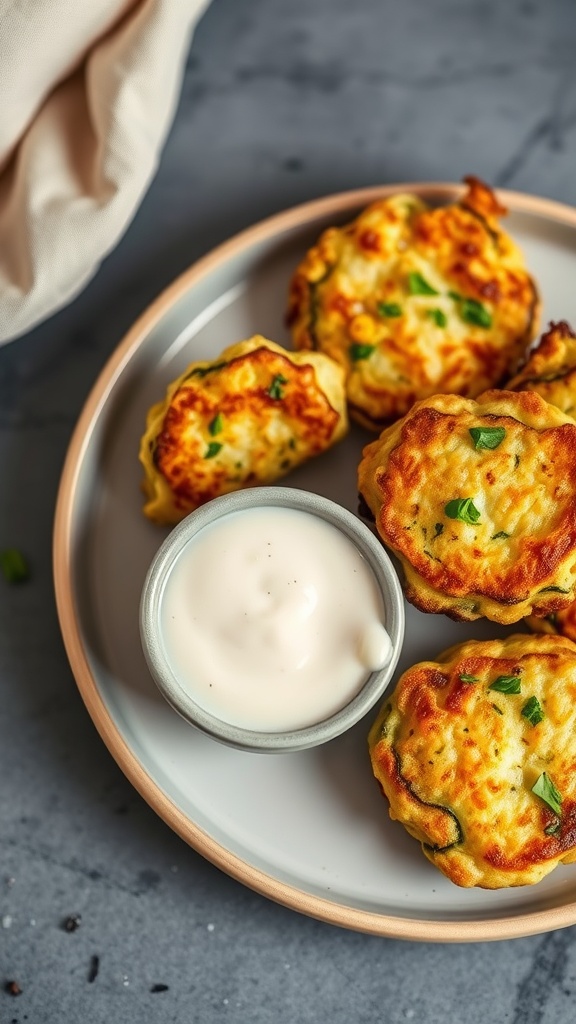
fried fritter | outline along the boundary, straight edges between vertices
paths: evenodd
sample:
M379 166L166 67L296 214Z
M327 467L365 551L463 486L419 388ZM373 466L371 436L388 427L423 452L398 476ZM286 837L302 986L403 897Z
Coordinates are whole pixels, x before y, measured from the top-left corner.
M572 602L568 607L549 614L545 617L541 618L534 616L530 616L525 620L530 629L538 633L559 634L575 642L576 642L576 602Z
M444 612L456 619L473 620L482 616L507 625L531 614L545 616L569 605L576 593L576 422L532 392L491 391L474 400L443 394L416 404L409 414L365 448L359 468L359 490L374 518L381 538L399 557L406 575L406 598L425 612Z
M537 392L547 401L567 414L576 418L576 336L568 323L564 321L549 324L549 330L545 332L537 346L531 351L527 360L519 373L506 384L506 389L513 391L528 390Z
M151 407L140 449L140 461L144 467L145 515L157 524L173 524L213 497L245 487L272 483L309 458L317 455L344 436L348 428L342 368L321 353L291 353L259 335L229 347L213 362L193 362L168 389L164 400Z
M475 396L511 375L538 328L539 304L536 285L525 267L521 251L501 229L498 217L506 212L488 187L474 178L467 178L468 189L457 203L431 209L416 195L400 194L374 202L346 227L327 229L296 270L291 284L288 317L296 348L322 350L345 367L350 415L364 426L377 430L405 414L416 400L441 392Z
M531 351L527 360L521 370L505 387L509 390L526 390L535 391L550 403L572 417L576 417L576 336L567 321L552 322L536 347ZM543 618L532 616L526 620L529 627L538 632L559 633L576 642L576 603Z
M368 736L373 771L390 803L390 816L399 821L422 845L423 852L447 877L460 886L494 888L536 883L560 864L576 860L576 644L558 637L514 635L503 640L469 641L444 652L436 661L419 663L404 673L391 697L385 702Z

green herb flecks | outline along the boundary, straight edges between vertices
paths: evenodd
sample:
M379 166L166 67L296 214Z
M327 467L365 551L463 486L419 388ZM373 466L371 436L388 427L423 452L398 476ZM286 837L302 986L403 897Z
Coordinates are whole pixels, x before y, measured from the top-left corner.
M219 412L211 421L209 424L208 429L211 436L214 436L222 431L224 422L222 414Z
M387 318L397 318L402 316L402 307L397 303L392 302L388 303L384 302L379 302L377 305L377 310L380 316Z
M461 302L459 310L462 319L466 322L486 329L492 326L493 319L491 314L483 304L474 299L464 298Z
M427 316L431 318L435 323L437 327L441 328L445 328L447 324L447 317L443 310L436 308L427 311Z
M502 539L508 539L511 535L504 531L499 531L499 532L493 535L492 534L491 540Z
M493 703L492 702L491 706L499 715L503 716L504 713L499 706Z
M554 836L558 835L561 831L561 821L557 818L546 826L544 829L544 833L550 836Z
M487 449L494 450L501 444L506 435L506 430L501 427L473 427L468 429L471 436L476 450Z
M474 525L480 521L480 512L475 506L471 497L466 498L459 498L449 501L445 506L444 513L450 518Z
M535 726L543 720L545 716L544 712L537 697L531 696L521 710L521 714L529 721L532 726Z
M546 803L549 808L557 815L561 815L562 796L554 784L547 772L543 772L538 778L532 788L532 792Z
M449 290L448 292L448 296L456 302L458 302L462 301L463 297L461 294L453 290Z
M199 367L192 370L185 379L196 376L204 378L208 374L216 371L226 366L228 362L224 361L223 362L212 364L205 367Z
M219 453L223 446L220 442L210 442L208 445L203 457L206 459L210 459L215 457Z
M444 528L444 524L442 523L436 523L435 526L435 532L432 539L435 539L443 533Z
M352 343L349 348L349 354L352 361L355 362L364 360L370 357L376 347L375 345L369 344Z
M26 561L22 553L17 549L12 548L0 552L0 568L6 581L10 584L15 584L27 581L29 578L29 569Z
M282 400L284 396L283 387L288 383L288 379L281 374L277 374L273 378L269 388L267 390L267 394L274 400Z
M411 295L419 295L434 296L440 293L432 287L420 273L416 271L411 271L408 276L408 288Z
M459 674L459 680L466 684L472 684L476 683L480 681L480 677L477 677L467 673Z
M499 692L505 694L519 694L521 691L521 680L519 676L510 676L502 675L492 682L488 688L490 690Z

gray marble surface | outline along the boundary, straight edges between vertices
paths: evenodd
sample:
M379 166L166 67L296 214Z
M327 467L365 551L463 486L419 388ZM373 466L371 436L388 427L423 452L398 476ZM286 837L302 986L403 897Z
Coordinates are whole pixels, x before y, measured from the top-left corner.
M5 1022L203 1022L373 1022L562 1024L574 1021L576 982L576 928L504 943L449 946L405 943L357 934L300 916L241 887L183 844L135 793L101 743L75 687L59 635L51 579L51 524L59 475L72 427L95 376L134 318L174 275L215 244L257 219L305 199L363 185L406 180L457 179L471 171L494 183L576 204L576 7L571 0L420 0L214 0L194 38L178 113L155 180L128 232L83 294L63 312L0 352L0 546L20 546L29 556L34 576L25 587L0 586L0 1021ZM79 912L83 924L74 934L63 931L62 919ZM24 991L14 998L2 986L16 978ZM99 956L98 976L89 982L91 962Z

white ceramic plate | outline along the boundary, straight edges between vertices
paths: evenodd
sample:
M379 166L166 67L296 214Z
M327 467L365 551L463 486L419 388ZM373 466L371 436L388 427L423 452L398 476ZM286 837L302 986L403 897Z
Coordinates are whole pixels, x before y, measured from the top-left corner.
M559 868L535 887L494 891L459 889L435 870L401 826L389 820L386 806L371 775L365 739L372 715L349 733L323 747L290 755L260 755L231 750L193 730L166 705L150 678L138 641L138 604L146 569L165 534L142 517L138 447L147 409L192 359L213 357L226 345L258 332L288 344L283 318L289 276L306 248L326 225L346 220L375 197L408 188L435 203L453 200L459 189L451 185L409 185L359 191L313 202L265 221L217 249L177 280L138 321L107 364L88 400L71 443L60 488L55 527L55 581L60 622L72 668L90 714L114 757L147 802L190 844L229 874L268 896L305 913L359 930L404 938L446 941L484 940L529 934L576 923L576 868ZM544 319L576 319L576 211L551 202L511 193L500 193L511 212L508 223L540 285L544 301ZM286 478L287 484L317 491L356 511L356 466L367 435L357 428L342 445ZM469 637L487 638L506 631L487 622L460 624L441 616L426 616L407 606L405 646L398 670Z

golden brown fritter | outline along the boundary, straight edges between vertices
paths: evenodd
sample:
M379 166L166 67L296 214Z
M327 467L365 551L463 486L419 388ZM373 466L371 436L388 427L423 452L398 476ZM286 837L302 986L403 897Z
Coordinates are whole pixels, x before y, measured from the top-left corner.
M556 406L568 415L576 417L576 336L568 323L564 321L549 324L549 330L544 334L536 347L531 351L527 360L519 373L506 384L506 389L514 391L526 390L535 391L551 404Z
M537 346L531 351L527 360L521 370L506 386L508 390L526 390L535 391L551 404L562 410L566 414L576 418L576 336L567 321L551 322L548 331L544 333ZM576 642L576 602L543 618L532 616L526 620L529 627L538 632L559 633Z
M192 363L178 379L169 386L164 400L151 407L140 449L140 460L144 467L145 515L158 524L173 524L213 497L245 487L272 483L315 454L319 454L345 435L348 426L344 392L342 368L320 353L291 353L262 337L257 336L229 347L214 361Z
M503 640L469 641L448 650L434 662L424 662L411 667L401 678L391 698L386 701L369 735L369 749L374 773L390 803L390 817L399 820L422 845L423 853L449 878L459 886L493 888L536 883L560 863L576 861L576 645L559 637L514 635Z
M467 178L468 189L457 203L432 209L415 195L400 194L374 202L346 227L327 229L296 270L291 284L288 317L296 348L321 350L343 365L347 375L347 395L351 417L370 429L378 429L405 414L416 400L441 392L474 396L511 375L538 328L538 298L535 283L525 268L521 251L500 228L499 217L506 212L488 187L474 178Z
M576 642L576 602L572 602L568 607L549 614L543 618L532 616L528 617L525 621L529 628L536 632L552 634L559 634L575 642Z
M456 619L472 620L483 616L506 625L528 615L546 616L566 606L575 598L576 572L576 422L532 392L511 392L491 390L474 400L452 395L437 396L416 404L409 414L365 448L359 468L359 490L375 520L380 537L400 558L406 575L406 598L425 612L444 612Z

